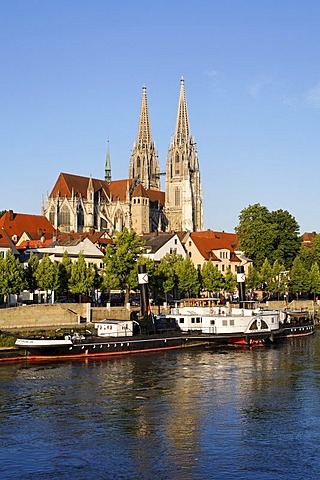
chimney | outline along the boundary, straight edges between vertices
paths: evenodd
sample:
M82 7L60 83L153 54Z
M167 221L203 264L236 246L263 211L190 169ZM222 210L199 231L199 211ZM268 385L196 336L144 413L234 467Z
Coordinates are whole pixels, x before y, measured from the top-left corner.
M13 221L14 217L14 215L13 210L9 210L8 215L9 213L9 221Z

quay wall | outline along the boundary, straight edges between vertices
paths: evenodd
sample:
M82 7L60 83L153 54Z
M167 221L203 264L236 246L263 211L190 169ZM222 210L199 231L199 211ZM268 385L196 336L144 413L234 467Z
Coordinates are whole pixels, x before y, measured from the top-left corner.
M93 323L104 319L125 320L129 320L132 311L140 312L139 307L131 307L130 309L126 307L93 307L88 303L73 303L65 304L42 304L13 307L0 309L0 330L4 330L8 331L18 329L32 329L73 327L83 323Z

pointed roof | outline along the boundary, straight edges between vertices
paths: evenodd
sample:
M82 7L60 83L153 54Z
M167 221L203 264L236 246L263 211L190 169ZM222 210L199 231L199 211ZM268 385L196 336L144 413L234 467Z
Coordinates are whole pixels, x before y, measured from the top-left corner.
M181 77L180 84L180 93L179 100L177 117L175 135L175 139L177 143L182 143L188 140L190 136L190 131L188 117L186 98L185 93L184 83L184 79L185 78Z
M81 196L86 197L89 184L89 182L92 182L91 188L92 186L95 193L103 188L108 195L109 193L109 184L104 180L95 179L90 177L86 177L82 176L65 173L60 173L60 174L50 194L50 197L55 197L59 194L60 197L71 197L73 193L76 195L81 193Z
M137 142L138 146L146 147L150 145L152 141L151 136L151 131L150 127L148 110L146 90L146 86L143 86L142 92L142 96L140 114L138 131Z
M111 165L110 154L109 139L108 141L107 152L106 156L105 171L105 182L106 180L109 184L111 181Z

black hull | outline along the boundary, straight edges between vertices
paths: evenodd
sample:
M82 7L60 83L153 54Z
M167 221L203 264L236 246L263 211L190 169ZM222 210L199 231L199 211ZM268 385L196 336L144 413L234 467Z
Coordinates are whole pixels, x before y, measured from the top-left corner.
M315 331L313 322L312 324L298 325L283 325L280 330L279 333L276 338L283 339L287 338L300 337L313 335Z
M159 334L134 337L111 337L107 338L97 337L88 337L70 345L32 345L20 346L20 350L24 352L24 358L31 360L34 359L48 359L79 358L102 357L106 356L152 352L187 348L201 346L245 345L251 345L264 343L270 337L271 333L264 333L249 335L240 334L220 335L211 335L192 333L183 335L179 334L159 335Z

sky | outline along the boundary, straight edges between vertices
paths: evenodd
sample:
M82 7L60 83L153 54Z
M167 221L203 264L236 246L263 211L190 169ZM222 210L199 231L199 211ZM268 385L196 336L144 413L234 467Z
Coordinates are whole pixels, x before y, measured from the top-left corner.
M107 146L109 140L113 180L127 178L131 150L137 136L142 90L146 85L151 133L157 149L161 169L164 173L168 146L175 129L181 76L184 77L190 129L197 145L204 202L204 228L232 232L238 224L241 210L257 202L271 210L285 209L297 220L301 232L320 231L320 60L320 2L316 0L142 0L0 0L0 157L1 167L0 210L11 209L17 213L41 214L41 208L61 172L103 179Z

